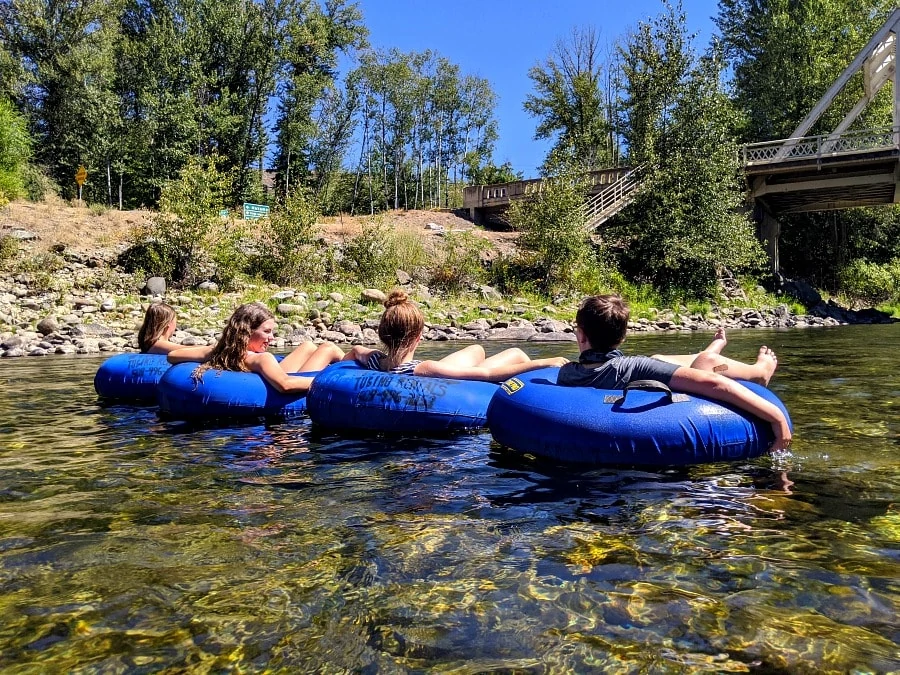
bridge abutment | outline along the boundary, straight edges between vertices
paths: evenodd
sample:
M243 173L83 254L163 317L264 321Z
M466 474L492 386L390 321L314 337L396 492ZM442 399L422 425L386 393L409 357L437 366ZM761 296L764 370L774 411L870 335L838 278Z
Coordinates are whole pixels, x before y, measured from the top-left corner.
M756 201L754 205L753 216L756 223L756 236L763 246L768 258L770 272L774 273L778 272L780 267L778 251L778 242L780 235L780 224L776 217L768 211L762 203Z

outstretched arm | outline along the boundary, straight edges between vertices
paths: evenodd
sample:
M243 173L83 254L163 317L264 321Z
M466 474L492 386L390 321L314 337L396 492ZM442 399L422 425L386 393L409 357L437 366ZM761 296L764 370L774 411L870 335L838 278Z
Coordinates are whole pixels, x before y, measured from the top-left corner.
M174 351L187 348L180 344L172 342L164 338L163 338L156 341L149 349L146 353L155 354L166 355Z
M549 358L532 360L522 363L506 364L495 366L459 366L445 363L441 361L422 361L415 369L414 373L421 376L442 377L464 380L474 380L500 382L525 372L546 367L560 367L569 361L562 357Z
M361 365L365 365L370 355L377 350L376 350L359 345L355 345L343 356L342 361L355 361Z
M304 393L308 391L313 381L313 377L292 375L287 374L280 366L273 354L266 352L256 354L248 355L246 359L246 364L250 371L258 374L266 380L277 390L281 393Z
M672 390L697 394L731 404L756 416L770 423L776 438L770 448L771 451L786 449L790 446L792 438L791 430L783 413L778 407L736 382L719 374L687 367L680 367L675 371L669 384Z
M174 364L189 362L204 362L208 360L214 347L208 346L196 347L182 347L168 353L167 359L169 363Z

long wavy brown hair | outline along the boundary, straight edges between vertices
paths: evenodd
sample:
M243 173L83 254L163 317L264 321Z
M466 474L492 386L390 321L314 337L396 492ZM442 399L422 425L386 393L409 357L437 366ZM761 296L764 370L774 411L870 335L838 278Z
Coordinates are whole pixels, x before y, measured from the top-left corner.
M411 301L407 293L400 289L393 289L384 303L386 309L381 318L378 329L378 334L386 349L388 355L393 361L399 352L404 351L414 344L424 328L424 316L417 306Z
M170 306L162 302L151 304L146 311L144 319L137 336L138 344L139 348L142 353L147 353L157 341L164 337L165 332L172 319L176 317L176 311Z
M268 320L275 318L271 311L260 302L252 302L240 306L234 310L227 322L220 339L215 346L208 360L193 371L192 376L195 380L200 380L205 371L212 368L222 370L248 372L245 361L249 340L252 332Z

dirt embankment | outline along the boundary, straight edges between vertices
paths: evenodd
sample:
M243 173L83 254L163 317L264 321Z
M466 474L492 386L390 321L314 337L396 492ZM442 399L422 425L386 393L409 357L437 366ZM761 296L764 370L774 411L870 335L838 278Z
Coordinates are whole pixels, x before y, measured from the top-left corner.
M36 234L34 249L45 250L56 244L62 244L67 248L86 253L99 249L114 247L127 241L135 230L148 222L154 213L145 209L124 211L72 206L58 198L39 203L21 201L13 202L0 210L0 235L19 229ZM500 252L507 253L514 249L515 233L484 230L474 226L472 222L450 212L440 211L391 211L377 217L390 227L417 233L424 239L440 236L440 230L475 230L478 235L490 241ZM323 217L320 223L322 233L328 241L340 242L359 234L365 223L373 221L370 216L341 216ZM430 228L430 224L437 225L441 228Z

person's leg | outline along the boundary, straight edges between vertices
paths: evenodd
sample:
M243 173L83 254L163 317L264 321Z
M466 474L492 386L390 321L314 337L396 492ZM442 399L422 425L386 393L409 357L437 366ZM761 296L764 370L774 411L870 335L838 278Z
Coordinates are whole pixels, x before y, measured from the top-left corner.
M324 342L317 346L310 341L299 346L279 363L283 371L289 373L316 371L321 370L326 366L342 359L344 354L340 348L329 342Z
M528 362L531 360L525 352L518 348L510 348L489 357L484 360L481 365L487 367L514 365Z
M713 339L710 343L702 352L695 354L674 355L654 354L652 358L675 364L684 367L691 367L694 362L700 355L705 354L714 355L722 352L727 343L727 339L723 328L719 328L716 332Z
M469 367L481 365L485 360L485 353L483 347L478 344L474 344L461 349L446 356L439 360L440 362L456 366L460 366Z
M712 371L733 379L742 379L752 381L767 386L777 367L777 358L774 351L763 345L759 350L757 360L754 364L747 364L725 357L713 352L704 352L698 355L690 367L702 370Z

